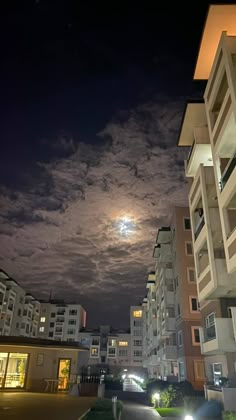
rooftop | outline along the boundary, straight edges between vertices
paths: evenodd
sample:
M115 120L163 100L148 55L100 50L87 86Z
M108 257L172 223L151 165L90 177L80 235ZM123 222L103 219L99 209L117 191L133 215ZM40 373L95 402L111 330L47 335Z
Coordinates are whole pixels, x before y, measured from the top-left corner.
M29 337L7 336L1 336L0 339L0 346L5 345L16 345L20 347L38 347L57 348L61 347L62 348L73 349L78 351L79 350L88 350L88 348L83 346L77 342L59 341L45 339Z
M209 5L208 13L206 19L201 41L197 60L195 68L194 77L192 77L196 80L207 80L209 77L219 42L222 32L227 32L227 35L236 35L236 4L216 5Z

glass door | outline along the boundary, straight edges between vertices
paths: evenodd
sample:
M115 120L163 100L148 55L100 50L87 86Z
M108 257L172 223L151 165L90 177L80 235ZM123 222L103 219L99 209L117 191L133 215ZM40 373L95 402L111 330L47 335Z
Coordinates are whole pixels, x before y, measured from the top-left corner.
M58 390L67 390L68 388L70 375L71 363L71 359L59 359L58 370Z
M29 354L25 353L4 353L0 353L0 367L2 367L2 371L0 371L0 379L1 387L8 388L24 388L25 384L26 374ZM3 373L1 372L6 371ZM2 381L1 379L2 376Z
M0 388L2 388L4 384L4 382L6 371L8 357L8 353L0 353Z

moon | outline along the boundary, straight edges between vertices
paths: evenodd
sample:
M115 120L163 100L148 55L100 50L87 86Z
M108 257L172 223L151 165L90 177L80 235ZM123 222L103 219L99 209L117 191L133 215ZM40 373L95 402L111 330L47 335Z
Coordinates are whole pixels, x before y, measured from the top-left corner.
M119 218L118 217L116 224L116 228L120 235L121 236L127 238L133 235L136 231L137 227L135 221L129 217L124 217L126 216Z

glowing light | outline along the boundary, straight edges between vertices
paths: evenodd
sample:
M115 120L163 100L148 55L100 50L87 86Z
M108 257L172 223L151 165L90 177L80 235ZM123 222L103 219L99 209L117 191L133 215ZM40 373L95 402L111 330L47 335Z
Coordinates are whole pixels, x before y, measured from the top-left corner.
M136 223L131 218L127 217L121 217L123 218L119 218L116 223L116 227L121 236L126 237L128 237L135 233L136 229Z

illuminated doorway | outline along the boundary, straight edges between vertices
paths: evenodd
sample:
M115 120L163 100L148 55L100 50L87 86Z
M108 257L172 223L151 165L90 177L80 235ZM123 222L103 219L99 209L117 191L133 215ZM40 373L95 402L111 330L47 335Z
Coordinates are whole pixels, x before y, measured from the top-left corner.
M71 363L71 359L59 359L58 370L58 390L67 390L68 388L70 375Z
M0 353L0 388L24 388L25 384L27 367L28 363L28 353Z

